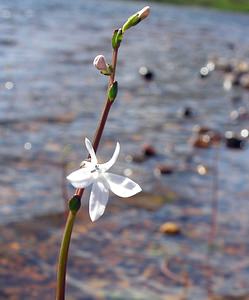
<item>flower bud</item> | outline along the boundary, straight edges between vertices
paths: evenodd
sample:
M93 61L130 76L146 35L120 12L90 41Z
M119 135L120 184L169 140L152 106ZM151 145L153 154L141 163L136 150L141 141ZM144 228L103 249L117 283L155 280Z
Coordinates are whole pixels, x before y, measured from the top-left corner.
M108 66L106 62L105 57L103 55L99 55L95 57L93 64L98 70L103 71L107 70Z
M138 12L138 15L141 20L145 19L149 14L150 12L150 8L151 7L147 6L145 7Z
M150 7L148 6L145 7L130 17L128 19L124 25L123 24L122 31L124 32L128 29L132 27L133 26L137 25L140 21L144 19L149 15L150 11Z

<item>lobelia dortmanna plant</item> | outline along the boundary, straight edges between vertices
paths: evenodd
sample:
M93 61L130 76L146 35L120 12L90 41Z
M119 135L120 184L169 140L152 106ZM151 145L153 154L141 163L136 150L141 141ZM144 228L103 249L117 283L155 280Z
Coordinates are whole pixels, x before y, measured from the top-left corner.
M100 72L100 73L109 77L107 92L104 108L100 118L92 144L89 139L85 138L85 144L90 156L80 164L80 168L67 176L70 183L76 188L75 193L68 203L69 210L63 236L58 260L57 277L56 300L64 300L65 296L66 278L67 264L69 249L74 222L77 214L81 206L81 200L85 188L92 185L89 203L89 212L91 220L95 221L103 215L109 196L109 190L120 197L130 197L140 192L141 188L137 183L126 177L110 173L109 170L117 160L121 145L117 143L113 155L109 161L99 165L96 154L108 116L111 108L117 95L118 89L118 84L115 78L116 68L119 48L125 33L128 29L136 25L150 14L150 7L146 6L141 10L129 17L122 27L114 31L112 38L112 60L111 65L107 63L104 55L98 55L94 60L93 64Z

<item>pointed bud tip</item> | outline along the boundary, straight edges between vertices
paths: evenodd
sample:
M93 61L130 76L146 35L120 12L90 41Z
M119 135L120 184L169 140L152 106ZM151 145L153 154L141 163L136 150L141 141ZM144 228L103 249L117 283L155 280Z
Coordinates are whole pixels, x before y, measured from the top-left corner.
M142 20L146 18L150 13L150 6L147 6L145 7L138 12L139 18Z
M107 70L108 66L106 62L105 57L102 55L97 55L94 60L93 62L94 68L95 66L98 70L103 71Z

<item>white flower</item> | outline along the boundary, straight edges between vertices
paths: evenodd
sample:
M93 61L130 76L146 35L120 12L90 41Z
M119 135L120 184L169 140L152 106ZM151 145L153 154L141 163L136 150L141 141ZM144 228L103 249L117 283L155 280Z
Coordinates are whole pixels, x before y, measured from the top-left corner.
M115 194L120 197L130 197L140 192L141 191L141 187L129 178L107 172L114 164L118 157L120 150L120 144L117 142L116 147L112 157L108 162L102 164L98 164L95 152L92 146L90 141L86 138L85 143L87 149L91 157L91 161L84 161L83 167L71 173L67 178L75 188L84 188L92 184L92 189L89 202L89 212L91 220L95 221L102 216L105 210L108 200L110 190Z

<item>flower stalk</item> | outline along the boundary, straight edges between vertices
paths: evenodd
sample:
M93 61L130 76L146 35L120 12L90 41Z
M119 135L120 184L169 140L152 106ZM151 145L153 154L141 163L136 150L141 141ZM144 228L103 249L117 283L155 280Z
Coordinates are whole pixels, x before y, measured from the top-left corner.
M77 212L78 211L72 211L70 210L68 214L63 237L61 245L59 257L58 261L57 274L57 283L56 296L56 300L65 300L66 275L67 269L67 265L68 255L72 232ZM96 153L103 133L103 132L108 116L110 110L113 103L113 101L109 101L108 96L107 97L105 104L95 135L93 145L95 151ZM113 50L112 62L113 70L109 80L108 91L115 81L115 74L117 62L118 54L118 48ZM80 201L82 197L84 192L84 188L77 188L74 197L78 197L79 201Z
M104 74L106 70L100 70L104 75L108 75L109 79L105 103L95 134L93 141L93 148L96 153L105 127L112 104L113 104L117 94L117 83L115 80L116 69L118 57L118 50L123 38L123 29L115 30L112 39L112 45L113 49L112 56L112 62L110 66L106 64L103 57L99 57L95 62L96 67L101 68L107 66L107 71L110 70L109 74ZM65 300L66 275L67 269L67 265L69 249L73 228L77 213L81 205L81 199L84 192L84 188L77 188L74 195L69 202L69 210L62 240L58 261L57 281L56 296L56 300ZM141 17L139 14L140 22L144 16ZM135 26L134 21L132 26ZM147 8L146 13L149 12Z
M68 256L69 249L71 237L72 232L74 223L76 217L77 211L74 211L70 210L68 214L67 220L62 240L61 247L59 255L58 263L57 282L57 292L56 299L59 300L64 300L65 298L65 291L66 275L66 271ZM80 207L80 198L78 198L79 204Z

